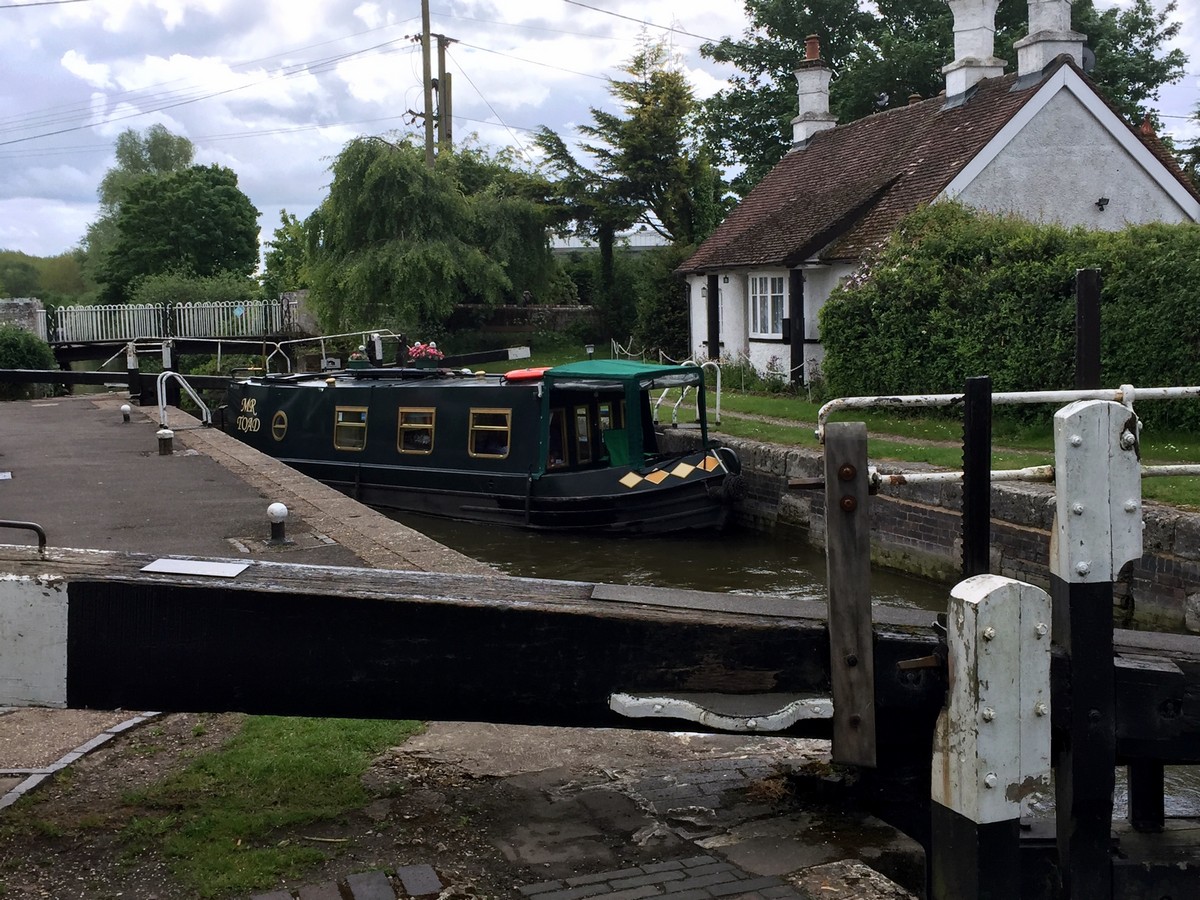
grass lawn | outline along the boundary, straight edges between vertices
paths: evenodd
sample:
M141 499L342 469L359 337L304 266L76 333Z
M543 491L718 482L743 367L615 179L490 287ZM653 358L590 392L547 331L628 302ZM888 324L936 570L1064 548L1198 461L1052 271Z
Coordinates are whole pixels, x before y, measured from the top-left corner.
M184 771L146 789L126 796L123 801L139 810L121 834L122 851L134 859L150 848L166 858L173 874L202 898L244 894L277 883L281 877L302 875L323 859L320 849L278 840L280 830L331 820L363 806L368 798L360 780L372 759L388 747L396 746L421 729L419 722L401 721L287 718L265 716L248 718L242 730L219 750L196 758Z

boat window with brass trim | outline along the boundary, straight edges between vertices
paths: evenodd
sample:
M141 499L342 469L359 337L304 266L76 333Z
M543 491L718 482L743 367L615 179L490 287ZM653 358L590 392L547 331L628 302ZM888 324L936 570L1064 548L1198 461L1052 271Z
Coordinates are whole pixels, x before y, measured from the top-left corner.
M337 406L335 410L334 445L336 449L343 450L360 451L365 448L367 431L367 407L347 407Z
M436 408L398 408L398 425L397 448L400 453L413 454L431 454L433 450L436 418Z
M575 436L577 460L579 464L590 463L592 459L590 418L588 405L575 406L574 412L575 420Z
M499 459L505 458L509 455L511 426L511 409L470 409L468 451L470 457L494 458Z
M549 445L547 451L547 468L559 468L564 467L568 464L567 453L568 442L565 409L561 408L552 409L549 427Z
M611 429L618 429L623 427L624 419L624 401L616 402L605 399L598 404L598 419L601 432Z

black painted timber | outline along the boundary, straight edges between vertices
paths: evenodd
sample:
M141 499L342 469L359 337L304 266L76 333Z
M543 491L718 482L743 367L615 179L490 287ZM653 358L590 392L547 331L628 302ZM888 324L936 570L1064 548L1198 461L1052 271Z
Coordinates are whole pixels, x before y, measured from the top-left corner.
M990 572L992 419L991 378L986 376L968 378L965 386L963 416L963 476L961 525L962 531L962 577L967 578Z
M931 846L933 858L930 896L935 900L1021 900L1020 822L1016 819L992 823L977 823L938 803L932 802Z
M1065 896L1079 900L1112 897L1112 866L1111 833L1116 757L1116 700L1114 659L1113 582L1067 583L1052 573L1051 586L1054 619L1053 638L1069 656L1071 702L1064 716L1054 715L1053 727L1056 732L1055 783L1059 869Z

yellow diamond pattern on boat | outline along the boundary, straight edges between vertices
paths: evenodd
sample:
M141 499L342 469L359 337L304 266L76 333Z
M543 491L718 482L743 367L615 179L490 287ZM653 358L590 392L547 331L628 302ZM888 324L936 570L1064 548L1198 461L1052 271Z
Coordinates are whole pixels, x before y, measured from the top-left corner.
M676 477L683 479L692 473L697 468L687 463L681 462L673 469L672 469L670 474Z
M704 469L705 471L712 472L720 466L720 462L715 456L706 456L704 460L699 463L699 467Z
M668 473L662 470L655 470L646 476L644 479L654 484L660 484L669 477Z
M642 477L633 472L629 472L625 476L621 478L619 483L626 487L631 489L643 481Z

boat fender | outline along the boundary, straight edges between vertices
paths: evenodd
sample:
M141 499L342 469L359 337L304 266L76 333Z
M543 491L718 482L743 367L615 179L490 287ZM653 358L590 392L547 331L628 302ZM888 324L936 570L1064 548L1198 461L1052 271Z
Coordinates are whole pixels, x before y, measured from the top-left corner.
M721 498L723 502L730 504L737 503L744 499L747 492L747 486L743 476L735 474L730 474L723 480Z
M546 371L552 367L545 366L543 367L536 367L512 370L504 374L504 379L508 381L531 380L540 380Z

